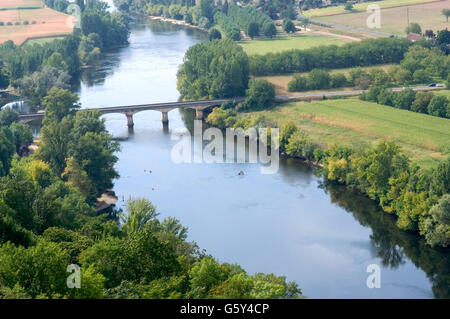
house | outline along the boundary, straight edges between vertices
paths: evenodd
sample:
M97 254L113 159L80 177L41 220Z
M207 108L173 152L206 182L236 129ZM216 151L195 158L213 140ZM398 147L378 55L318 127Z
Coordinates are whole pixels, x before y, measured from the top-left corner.
M410 41L415 42L421 38L423 37L419 34L415 33L410 33L407 35L407 39L412 40Z

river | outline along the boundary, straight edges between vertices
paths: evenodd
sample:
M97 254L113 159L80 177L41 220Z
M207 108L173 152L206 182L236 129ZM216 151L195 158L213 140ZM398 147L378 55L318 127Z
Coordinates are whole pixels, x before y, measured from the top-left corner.
M312 298L417 298L450 297L450 255L429 248L417 237L398 230L390 216L380 211L373 202L342 187L324 184L323 180L315 175L313 169L293 159L282 159L278 173L266 175L260 173L259 164L176 164L171 161L171 149L176 142L170 138L170 132L184 130L192 125L192 113L174 110L169 113L169 130L162 130L161 113L154 111L140 112L134 116L134 130L128 131L125 115L113 114L105 116L108 130L116 137L121 139L121 150L117 167L121 177L115 181L115 191L119 198L120 207L128 197L147 197L156 205L161 217L174 216L189 228L189 238L221 262L238 263L250 273L263 272L286 276L289 281L296 281L305 296ZM98 67L83 71L77 90L83 107L99 107L176 101L180 96L176 88L176 72L187 49L196 43L206 40L206 35L200 31L157 21L133 25L129 46L106 53ZM381 270L381 288L368 288L366 281L369 275L366 268L372 264L379 265ZM242 169L243 177L237 174Z

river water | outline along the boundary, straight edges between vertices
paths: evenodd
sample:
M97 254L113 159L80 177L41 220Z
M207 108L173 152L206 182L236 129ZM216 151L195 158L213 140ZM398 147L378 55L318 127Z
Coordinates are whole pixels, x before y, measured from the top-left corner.
M128 197L147 197L156 205L161 217L174 216L189 228L189 238L221 262L238 263L251 274L261 272L286 276L289 281L296 281L306 296L313 298L419 298L450 297L450 255L429 248L415 236L398 230L390 216L380 211L373 202L342 187L324 184L321 178L316 176L313 169L296 160L282 159L278 173L269 175L260 174L259 164L177 164L171 161L171 150L176 141L171 139L171 133L192 127L193 113L174 110L169 113L169 129L164 130L161 121L161 113L154 111L140 112L134 116L134 130L128 131L125 115L113 114L105 116L108 130L116 137L122 139L117 168L121 177L115 181L115 190L121 206ZM106 53L98 67L84 71L77 90L83 107L99 107L176 101L180 96L176 88L176 72L187 49L196 43L207 40L205 34L199 31L156 21L133 26L129 46ZM367 267L372 264L380 266L381 288L369 289L366 282L369 275ZM236 174L241 170L245 172L243 176Z

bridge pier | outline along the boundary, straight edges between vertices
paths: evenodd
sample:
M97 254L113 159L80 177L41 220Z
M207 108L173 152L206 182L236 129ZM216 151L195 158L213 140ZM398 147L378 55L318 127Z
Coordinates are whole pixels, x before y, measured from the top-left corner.
M203 109L195 109L196 113L196 120L203 120Z
M161 111L162 115L162 123L164 124L168 124L169 121L168 116L168 111Z
M134 127L134 123L133 118L134 112L126 112L125 114L127 118L127 124L129 128Z

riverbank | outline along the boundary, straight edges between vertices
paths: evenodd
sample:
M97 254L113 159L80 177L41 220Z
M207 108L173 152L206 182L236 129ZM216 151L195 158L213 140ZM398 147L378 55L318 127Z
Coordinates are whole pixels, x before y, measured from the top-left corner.
M195 29L200 30L204 32L208 33L208 30L204 28L190 24L187 23L183 20L177 20L172 18L168 18L159 16L148 16L150 20L167 22L170 23L177 25L178 25Z

